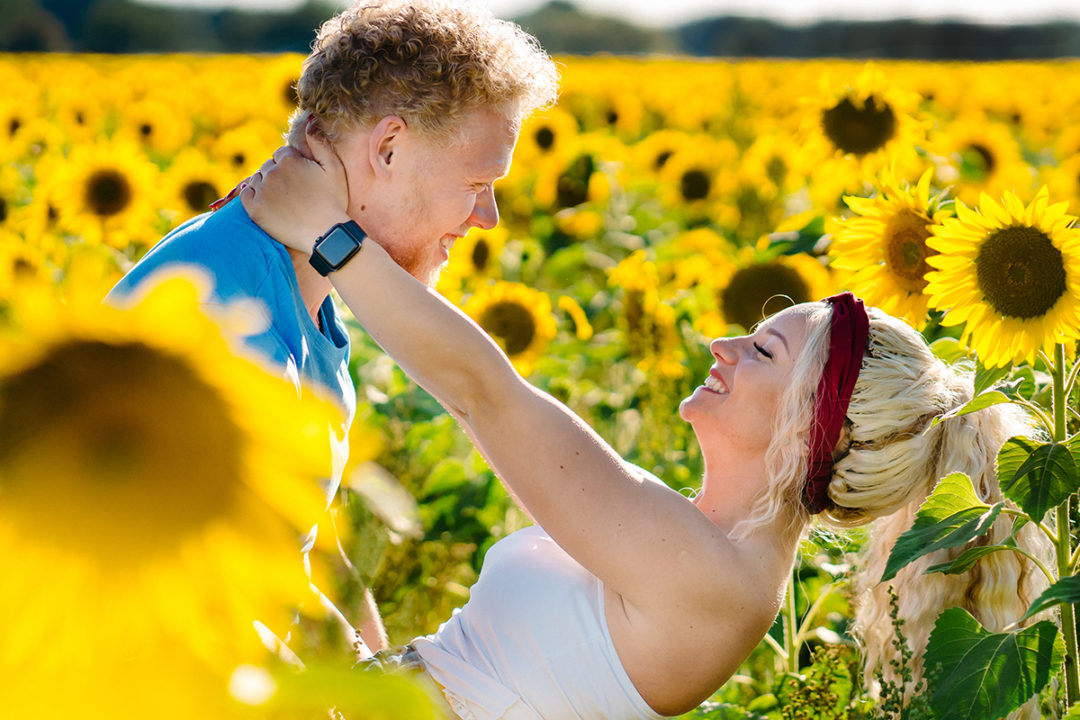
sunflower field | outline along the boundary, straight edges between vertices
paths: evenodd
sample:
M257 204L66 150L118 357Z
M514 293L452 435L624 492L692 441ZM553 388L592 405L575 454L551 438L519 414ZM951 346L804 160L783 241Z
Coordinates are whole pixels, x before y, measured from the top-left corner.
M939 671L913 693L887 680L866 692L850 625L849 574L863 535L816 532L803 546L782 616L736 676L688 718L998 718L1034 702L1044 716L1061 718L1080 697L1074 605L1079 602L1076 490L1080 487L1076 349L1080 331L1080 134L1080 62L965 64L604 58L562 58L560 102L526 121L510 175L495 186L502 223L459 240L437 287L497 339L522 373L574 409L629 459L689 493L704 470L694 437L675 409L709 371L709 338L745 332L769 312L847 289L921 330L943 358L975 362L978 396L956 415L1004 402L1023 404L1045 431L1045 443L1009 441L999 458L999 477L1010 504L982 505L962 476L940 483L890 562L893 570L937 547L964 545L986 528L978 519L1006 513L1038 525L1055 542L1056 565L1043 567L1050 588L1031 609L1049 619L992 633L967 616L943 613L928 651ZM341 493L327 513L314 479L327 474L316 452L330 409L278 386L229 348L242 312L207 318L198 310L199 280L171 277L129 310L106 308L101 297L156 241L249 175L281 144L303 56L138 56L0 55L0 397L0 637L0 706L9 717L313 717L438 717L423 689L402 678L371 677L349 670L350 638L339 620L360 623L366 586L376 598L392 645L430 632L467 598L488 546L529 523L449 415L353 324L351 371L360 396ZM966 555L945 572L963 572L979 560ZM335 533L306 534L316 522ZM1007 542L979 552L1015 551Z

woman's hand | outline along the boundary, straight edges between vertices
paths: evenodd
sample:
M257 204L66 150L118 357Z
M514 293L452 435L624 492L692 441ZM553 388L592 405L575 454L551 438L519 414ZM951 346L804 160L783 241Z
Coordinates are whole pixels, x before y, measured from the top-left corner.
M347 221L348 191L345 170L334 149L322 138L311 133L309 128L307 139L313 161L291 146L283 146L250 178L240 193L240 199L251 218L266 232L282 244L308 255L316 239L337 223Z

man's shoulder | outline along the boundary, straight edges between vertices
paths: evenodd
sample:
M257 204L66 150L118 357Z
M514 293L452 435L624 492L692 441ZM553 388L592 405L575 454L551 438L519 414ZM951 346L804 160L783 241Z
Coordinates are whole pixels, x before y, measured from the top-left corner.
M268 278L277 276L279 267L290 262L286 251L249 219L238 200L214 213L207 213L190 220L167 235L132 268L110 293L110 298L124 297L137 289L146 279L162 270L188 268L208 274L213 282L214 294L223 300L238 295L255 296Z

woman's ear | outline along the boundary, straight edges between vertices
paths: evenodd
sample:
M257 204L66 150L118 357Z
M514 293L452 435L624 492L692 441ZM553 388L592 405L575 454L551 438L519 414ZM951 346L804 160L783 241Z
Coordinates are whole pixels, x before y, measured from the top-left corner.
M401 117L394 115L384 116L375 126L370 136L369 145L369 161L376 178L388 178L394 166L395 156L408 129L406 123Z

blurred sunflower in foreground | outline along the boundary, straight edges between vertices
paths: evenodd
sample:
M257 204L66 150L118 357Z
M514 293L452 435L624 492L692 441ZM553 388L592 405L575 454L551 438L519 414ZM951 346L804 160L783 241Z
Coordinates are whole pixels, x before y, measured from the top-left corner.
M6 327L0 326L0 536L0 542L19 551L0 554L0 612L7 625L0 648L0 673L7 687L4 710L25 709L12 717L36 716L40 705L56 716L84 716L87 708L111 717L127 717L141 702L140 716L203 717L224 701L214 684L238 665L266 655L252 624L255 619L284 634L294 608L312 599L299 550L299 535L318 520L325 504L316 479L329 473L328 433L334 410L327 404L296 396L295 389L232 353L218 326L198 311L199 289L189 280L173 278L161 284L129 311L85 301L60 304L45 292L26 292L14 301ZM146 687L162 695L156 702L137 689Z
M839 221L828 249L831 260L831 267L853 273L849 284L852 290L867 301L891 314L903 317L916 328L925 325L928 298L924 293L926 285L925 274L930 269L926 259L937 252L926 245L932 228L952 213L941 207L942 196L930 197L931 170L925 171L914 189L899 183L893 172L883 173L878 195L872 198L848 197L843 198L855 215Z
M939 253L926 259L933 269L926 277L930 306L947 311L942 324L948 326L964 324L961 341L970 344L986 367L1025 361L1032 364L1039 349L1050 352L1055 344L1080 338L1080 229L1071 226L1077 219L1066 213L1067 203L1050 204L1045 186L1027 207L1014 193L1006 192L1001 203L984 194L974 211L959 201L955 204L957 217L945 219L940 226L934 226L927 244Z
M493 285L481 287L465 302L464 311L471 317L499 344L522 375L530 374L550 341L555 337L557 330L550 299L546 294L520 283L500 282Z

